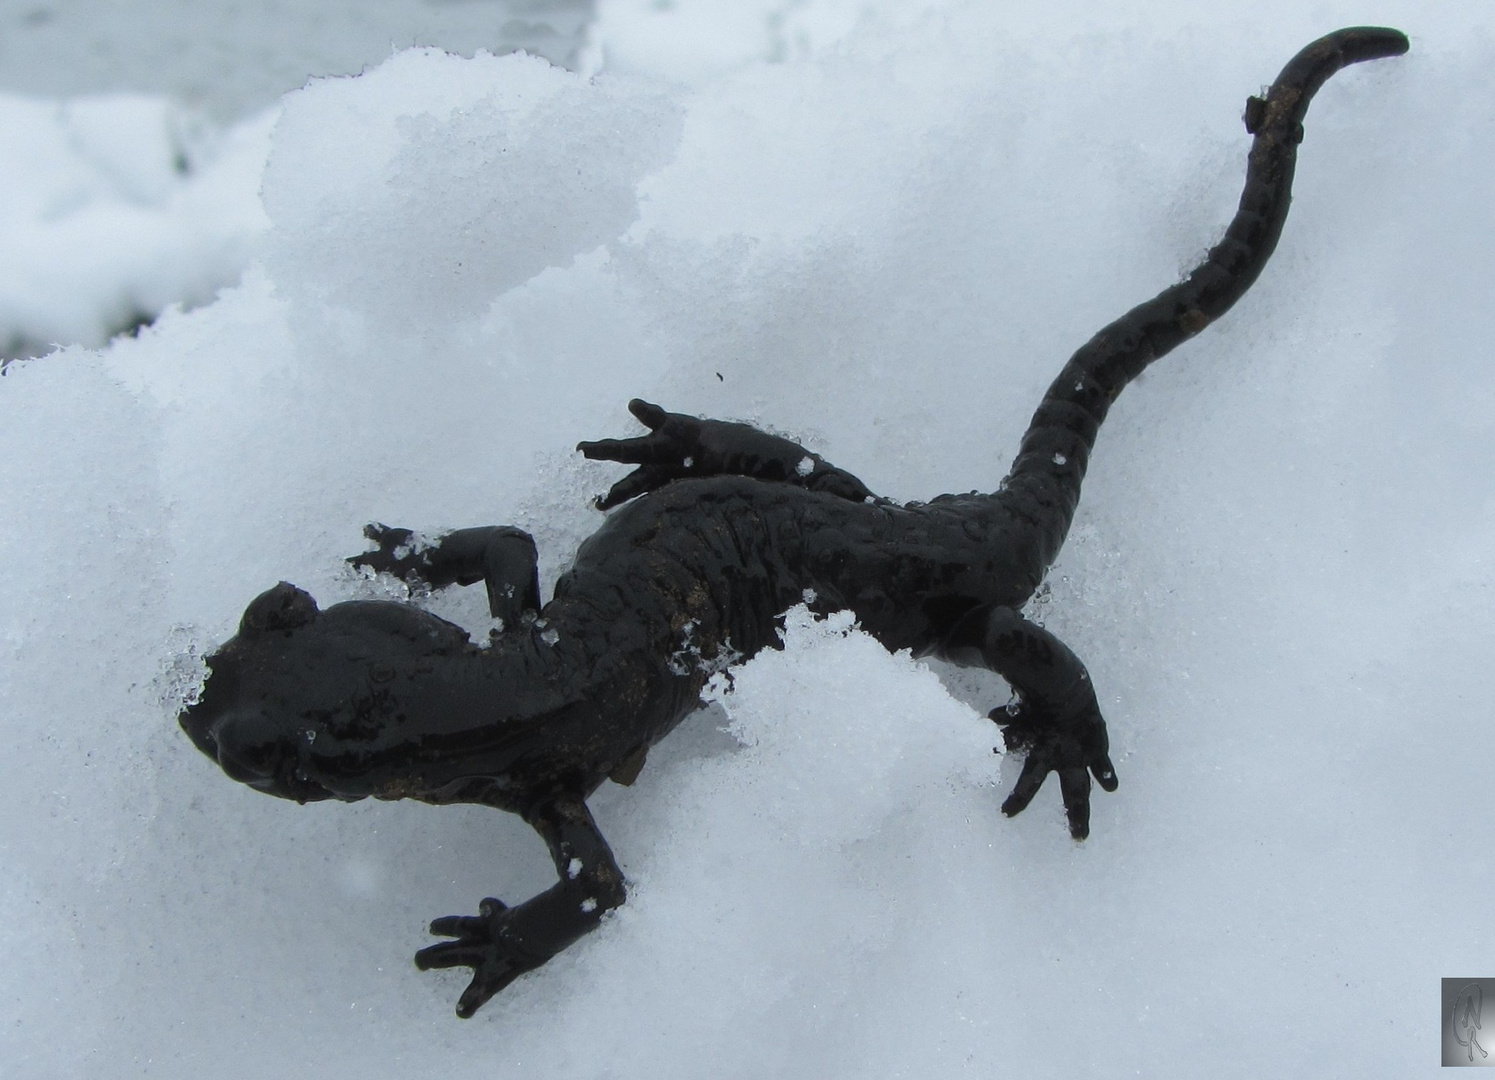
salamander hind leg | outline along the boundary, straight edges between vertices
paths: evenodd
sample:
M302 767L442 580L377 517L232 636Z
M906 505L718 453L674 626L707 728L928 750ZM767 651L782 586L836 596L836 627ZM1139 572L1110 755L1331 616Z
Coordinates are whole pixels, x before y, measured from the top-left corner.
M981 607L962 618L938 649L939 656L961 665L985 667L1002 675L1018 695L1012 704L992 711L989 717L1001 725L1007 748L1027 754L1015 787L1002 806L1003 813L1012 817L1027 807L1051 772L1057 773L1071 836L1080 841L1089 835L1091 775L1105 791L1115 791L1118 782L1109 754L1108 735L1088 672L1074 653L1051 633L1028 621L1011 607Z

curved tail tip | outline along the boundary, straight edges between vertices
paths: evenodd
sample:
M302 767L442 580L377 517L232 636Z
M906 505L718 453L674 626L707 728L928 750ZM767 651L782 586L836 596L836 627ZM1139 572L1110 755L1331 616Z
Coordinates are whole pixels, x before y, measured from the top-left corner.
M1341 47L1346 63L1403 55L1410 50L1410 42L1406 34L1394 28L1368 26L1347 28L1328 35L1326 40L1335 41Z

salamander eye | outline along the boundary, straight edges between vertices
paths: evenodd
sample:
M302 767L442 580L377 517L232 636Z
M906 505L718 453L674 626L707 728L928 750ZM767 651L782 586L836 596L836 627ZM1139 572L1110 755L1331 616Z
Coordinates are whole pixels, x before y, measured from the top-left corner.
M384 684L393 681L397 675L394 666L384 661L376 661L369 667L369 677L371 682L375 684Z
M315 600L307 593L286 582L282 582L254 599L246 609L240 624L240 634L247 637L277 631L288 633L312 622L319 613Z

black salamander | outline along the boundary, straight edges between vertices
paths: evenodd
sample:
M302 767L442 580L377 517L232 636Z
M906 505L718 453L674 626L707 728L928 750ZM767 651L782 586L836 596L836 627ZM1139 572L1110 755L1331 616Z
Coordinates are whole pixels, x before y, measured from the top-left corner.
M456 1009L465 1018L512 981L586 934L625 899L625 880L585 801L605 779L631 783L650 748L695 708L710 672L776 643L777 618L800 601L821 612L847 609L885 646L995 670L1015 689L1014 702L991 712L1009 746L1026 752L1024 767L1002 810L1012 816L1028 805L1050 772L1057 773L1071 836L1089 834L1091 776L1107 791L1117 788L1105 727L1086 668L1063 643L1019 613L1061 551L1098 429L1116 396L1141 370L1224 314L1260 274L1284 226L1304 113L1314 92L1344 65L1406 52L1407 38L1390 28L1350 28L1330 34L1299 52L1263 96L1250 98L1244 119L1253 139L1244 193L1224 237L1187 277L1103 328L1073 356L1043 398L999 490L901 506L875 497L859 480L793 443L741 424L694 419L636 400L629 408L651 431L640 437L580 444L585 456L638 465L597 503L614 511L585 543L542 608L532 539L513 527L463 529L422 547L408 530L369 527L375 549L349 562L434 587L482 582L505 631L481 648L460 628L408 604L372 601L340 603L322 612L308 594L283 582L249 604L236 635L212 654L203 694L179 718L190 739L232 777L266 793L298 801L412 798L435 804L478 803L519 814L540 834L554 859L558 883L516 907L484 899L477 915L436 919L430 932L450 939L417 953L420 968L469 967L475 972Z

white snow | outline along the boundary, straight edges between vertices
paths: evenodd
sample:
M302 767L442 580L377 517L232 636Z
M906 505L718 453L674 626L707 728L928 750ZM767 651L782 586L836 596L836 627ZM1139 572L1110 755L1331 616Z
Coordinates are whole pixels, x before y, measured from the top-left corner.
M130 91L170 96L225 122L256 113L313 76L354 75L385 60L397 49L431 45L469 56L482 49L496 54L521 49L575 69L585 69L594 50L588 43L594 0L316 0L307 4L227 0L0 0L0 90L57 97Z
M683 74L605 34L628 10L601 4L599 45L613 66L592 81L529 58L404 51L361 77L323 80L284 98L263 177L264 235L238 285L97 352L78 345L7 367L0 381L0 734L0 1059L15 1076L650 1077L1411 1075L1435 1061L1438 977L1480 971L1492 948L1488 656L1495 629L1495 372L1490 365L1495 38L1483 6L1383 4L1057 5L1041 14L984 3L821 5L775 7L825 16L796 52L758 44ZM839 616L789 615L785 651L762 654L717 684L716 701L657 748L633 788L603 787L592 807L630 880L630 899L600 929L462 1023L450 1014L463 976L413 969L430 918L527 898L555 880L543 848L519 820L477 808L281 803L230 781L177 731L174 714L250 598L284 578L328 603L380 589L343 568L369 520L424 530L513 522L537 535L546 586L599 518L588 502L622 473L574 454L577 440L632 433L630 396L705 415L759 418L898 500L994 486L1042 392L1069 354L1108 319L1173 281L1217 238L1238 197L1247 142L1239 110L1297 48L1328 28L1372 20L1409 30L1413 53L1341 73L1310 110L1292 213L1275 259L1238 308L1126 391L1100 435L1076 528L1034 613L1087 660L1109 720L1121 790L1095 794L1091 839L1070 842L1052 782L1016 820L997 810L1017 771L984 713L1008 700L1000 681L891 656ZM120 173L65 166L87 208L186 197L154 149ZM481 589L430 601L485 631ZM40 146L70 130L52 107L31 115Z
M112 335L152 319L171 304L197 305L212 300L218 288L237 283L268 223L257 194L276 111L270 110L222 131L162 97L120 94L53 101L0 94L0 331L0 358L48 353L55 344L103 345Z

